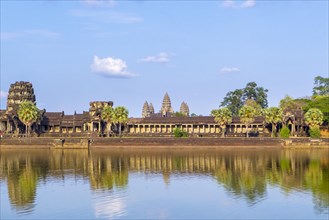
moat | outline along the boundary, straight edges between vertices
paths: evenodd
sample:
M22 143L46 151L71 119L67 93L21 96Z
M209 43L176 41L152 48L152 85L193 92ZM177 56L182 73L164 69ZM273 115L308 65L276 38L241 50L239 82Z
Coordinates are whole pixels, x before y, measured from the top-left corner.
M140 219L178 218L199 219L251 219L255 218L300 219L328 219L329 197L329 170L328 149L277 149L244 149L239 150L225 149L208 150L196 149L147 149L131 150L117 149L68 150L54 149L2 149L0 161L1 173L0 179L1 193L1 219L66 219L71 218L96 219L127 219L131 218Z

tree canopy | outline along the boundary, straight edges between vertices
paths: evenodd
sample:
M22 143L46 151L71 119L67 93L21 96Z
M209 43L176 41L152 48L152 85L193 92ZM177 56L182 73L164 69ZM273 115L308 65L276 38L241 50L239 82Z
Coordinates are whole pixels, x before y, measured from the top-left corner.
M263 88L264 87L258 87L256 83L255 82L251 82L247 83L246 87L242 89L237 89L233 91L228 92L219 106L226 107L231 111L233 115L238 115L239 111L240 110L247 100L254 100L261 108L265 108L268 106L267 95L268 90Z
M111 127L111 126L113 122L114 112L112 107L110 106L105 106L102 111L101 114L101 118L106 122L107 126L108 137L110 135Z
M119 124L119 135L121 135L121 126L122 124L127 122L128 120L128 116L129 112L126 108L122 106L119 106L114 109L113 118L113 122Z
M248 129L250 124L254 121L254 117L256 116L256 109L250 106L244 106L239 110L239 114L241 122L245 124L246 125L246 129L247 136L248 138Z
M308 110L304 117L305 119L306 124L307 124L312 128L318 127L322 124L323 120L323 114L319 109L315 108L312 108Z
M329 95L329 78L322 77L320 76L316 76L314 80L313 95L321 95L321 96L325 95Z
M30 127L33 123L37 121L40 116L40 112L39 110L33 102L29 101L24 101L19 105L18 114L18 118L27 126L26 133L28 136L28 131Z
M222 137L226 136L225 135L225 131L226 125L232 122L232 112L227 108L222 108L220 109L216 109L211 111L211 115L214 116L214 120L220 125L223 130L222 133Z
M271 107L264 110L265 122L271 124L272 126L272 137L276 136L275 135L276 129L276 125L281 122L282 122L283 114L282 110L279 108L275 107Z

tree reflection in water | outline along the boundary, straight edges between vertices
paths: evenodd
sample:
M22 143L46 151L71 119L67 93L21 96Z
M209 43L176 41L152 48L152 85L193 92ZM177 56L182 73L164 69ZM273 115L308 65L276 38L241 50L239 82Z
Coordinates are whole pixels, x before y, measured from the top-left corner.
M266 187L274 185L289 193L295 190L312 192L315 208L320 212L329 208L329 173L328 150L248 150L225 150L152 150L90 150L2 150L0 162L1 172L1 181L7 181L9 196L12 206L19 210L32 211L37 189L38 181L50 178L58 178L63 179L67 175L76 175L88 179L92 190L99 190L124 189L128 184L129 173L135 172L156 173L163 175L163 181L169 185L171 173L192 175L201 174L211 175L232 195L245 198L248 203L252 205L266 196Z

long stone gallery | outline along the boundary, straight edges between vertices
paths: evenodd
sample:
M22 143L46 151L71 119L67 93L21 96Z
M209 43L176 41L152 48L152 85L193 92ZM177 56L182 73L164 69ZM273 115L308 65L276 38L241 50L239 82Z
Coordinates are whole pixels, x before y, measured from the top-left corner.
M121 125L122 136L133 137L145 136L152 137L172 137L174 130L178 128L187 133L191 137L220 137L224 129L215 121L213 116L202 116L190 115L190 110L187 102L182 102L180 108L179 115L175 114L168 93L164 95L161 109L156 113L154 110L153 104L146 101L142 107L142 113L140 118L133 117L129 118L127 122ZM71 115L67 115L64 111L60 112L49 112L45 109L41 110L40 117L31 127L31 136L36 137L104 137L107 131L106 121L102 120L101 113L104 107L114 105L113 101L90 101L89 111L85 111ZM24 136L27 127L19 120L17 113L20 104L24 101L30 101L36 104L36 98L32 84L29 82L16 82L10 86L7 101L7 109L1 110L0 115L0 129L3 137L15 137ZM305 136L308 128L303 119L303 110L298 110L294 112L287 112L284 118L285 123L289 128L292 136ZM271 127L265 123L263 116L257 116L249 127L249 132L250 136L259 137L269 137L271 134ZM246 125L242 123L239 117L233 117L232 122L227 125L225 131L227 137L245 137L247 132ZM116 136L115 130L110 131L111 136Z

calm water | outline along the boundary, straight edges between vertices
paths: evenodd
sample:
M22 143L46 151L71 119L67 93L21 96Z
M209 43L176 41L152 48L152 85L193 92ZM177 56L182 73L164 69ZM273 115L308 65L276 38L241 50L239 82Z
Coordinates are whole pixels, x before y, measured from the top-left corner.
M58 219L62 218L93 219L126 219L133 218L144 219L151 218L164 219L168 218L203 219L256 219L272 218L285 219L328 219L329 197L329 161L328 150L241 150L232 150L152 150L91 150L1 150L0 168L1 204L1 219Z

